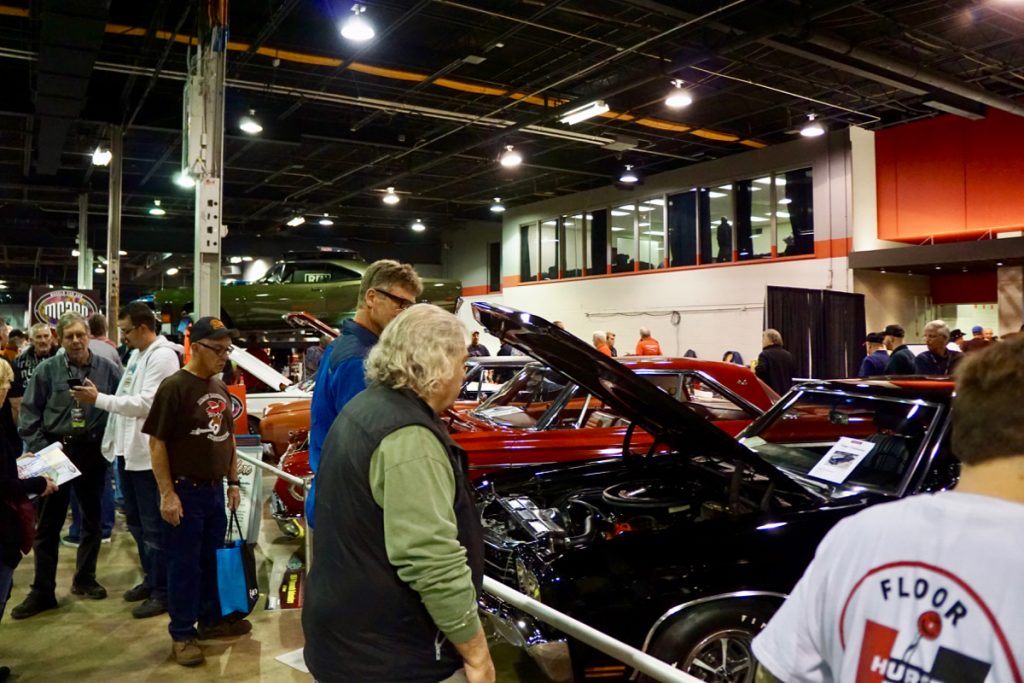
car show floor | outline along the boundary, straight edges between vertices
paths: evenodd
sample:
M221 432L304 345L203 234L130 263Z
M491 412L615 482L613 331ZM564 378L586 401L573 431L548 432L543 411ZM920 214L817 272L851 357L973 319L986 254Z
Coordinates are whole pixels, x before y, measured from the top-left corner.
M108 599L97 601L81 599L69 594L75 559L75 548L61 547L57 581L58 608L18 622L10 617L11 609L22 601L32 580L33 557L25 557L15 573L13 591L0 627L0 665L12 667L11 681L73 681L77 683L96 681L164 681L309 682L313 677L277 660L302 648L301 609L266 609L266 595L261 593L260 601L250 618L254 628L248 636L204 643L205 664L191 670L177 665L171 660L167 615L140 620L131 617L131 605L122 599L122 593L136 584L140 577L134 543L124 524L124 518L118 515L111 543L102 545L97 578L108 590ZM301 541L282 535L274 521L265 512L257 552L261 592L270 584L276 592L289 561L301 547ZM513 683L541 683L546 680L525 653L506 644L491 644L499 681ZM271 491L273 477L264 478L263 491Z

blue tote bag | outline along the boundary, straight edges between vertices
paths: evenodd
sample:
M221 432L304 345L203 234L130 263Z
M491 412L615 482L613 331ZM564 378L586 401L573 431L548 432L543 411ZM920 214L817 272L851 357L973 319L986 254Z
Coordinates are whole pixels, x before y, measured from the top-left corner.
M224 547L216 551L218 590L222 617L232 616L245 617L251 613L255 606L259 596L259 590L256 578L254 544L246 543L236 514L232 510ZM232 541L233 531L238 530L238 538Z

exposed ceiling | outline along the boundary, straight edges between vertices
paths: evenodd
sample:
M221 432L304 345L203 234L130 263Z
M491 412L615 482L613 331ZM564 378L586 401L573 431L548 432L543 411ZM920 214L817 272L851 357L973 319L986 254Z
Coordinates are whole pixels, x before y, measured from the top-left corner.
M276 254L290 247L326 243L352 246L372 257L388 254L422 262L439 260L443 230L495 218L487 209L494 196L514 205L609 184L627 163L647 175L791 140L810 111L832 128L856 125L874 129L949 112L976 118L993 106L1024 116L1024 7L1010 0L826 1L697 0L686 4L646 0L385 0L365 4L377 38L360 46L343 39L337 30L353 3L330 0L240 0L230 3L224 191L227 254ZM0 277L15 289L29 281L62 284L73 274L78 194L88 192L93 246L104 249L108 172L90 164L90 150L108 138L109 124L125 125L123 247L138 277L123 278L140 288L154 287L165 254L188 253L192 244L192 195L170 181L180 166L183 80L189 42L207 2L98 0L0 0L0 234L9 250L0 263ZM612 111L571 127L557 122L560 113L595 99L604 99ZM696 101L686 109L670 110L663 103L672 78L682 78ZM495 160L508 143L526 157L520 169L504 169ZM239 132L237 121L252 108L265 128L258 137ZM381 190L393 185L404 200L395 208L381 204ZM310 218L298 229L283 225L296 213ZM407 227L420 217L430 229L415 235ZM313 218L327 212L335 225L322 229ZM158 198L167 215L146 214Z

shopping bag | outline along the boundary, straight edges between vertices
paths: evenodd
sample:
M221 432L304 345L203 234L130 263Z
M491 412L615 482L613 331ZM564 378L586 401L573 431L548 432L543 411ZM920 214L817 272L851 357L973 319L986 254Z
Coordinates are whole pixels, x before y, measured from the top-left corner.
M4 505L11 511L12 515L17 521L19 548L22 554L26 555L32 550L35 536L36 512L34 506L25 494L16 494L4 499Z
M217 550L217 567L218 589L222 617L235 616L244 617L250 614L258 601L259 591L256 576L254 545L245 542L236 514L232 510L224 547ZM233 532L237 529L238 539L232 540Z

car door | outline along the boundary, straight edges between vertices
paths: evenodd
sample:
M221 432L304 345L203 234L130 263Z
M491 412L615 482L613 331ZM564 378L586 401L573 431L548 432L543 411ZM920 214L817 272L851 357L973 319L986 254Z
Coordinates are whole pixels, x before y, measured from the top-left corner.
M290 310L304 310L288 308L294 293L291 282L293 273L293 263L282 263L275 265L265 277L255 284L250 286L252 290L251 294L247 299L247 314L244 322L246 329L277 329L287 326L280 316Z
M344 320L353 318L358 304L358 295L362 277L361 273L337 263L329 263L331 278L324 286L323 314L317 316L333 325L339 327Z

